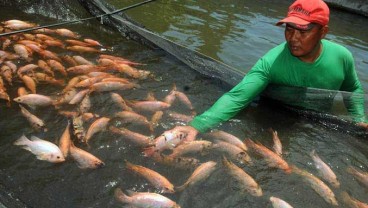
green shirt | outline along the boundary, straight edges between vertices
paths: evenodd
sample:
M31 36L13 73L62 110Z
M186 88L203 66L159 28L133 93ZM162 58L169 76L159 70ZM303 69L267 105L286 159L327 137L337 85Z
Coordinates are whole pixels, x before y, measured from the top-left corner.
M217 100L215 104L201 115L195 117L189 124L202 133L224 121L226 121L234 116L241 110L250 104L254 98L258 96L269 84L271 84L309 88L314 88L352 92L363 94L363 90L356 73L353 56L346 48L342 46L327 40L322 40L322 51L319 57L312 63L306 63L291 54L286 42L272 49L261 58L246 75L241 82ZM347 109L353 116L355 121L364 121L364 100L359 97L351 99L344 99Z

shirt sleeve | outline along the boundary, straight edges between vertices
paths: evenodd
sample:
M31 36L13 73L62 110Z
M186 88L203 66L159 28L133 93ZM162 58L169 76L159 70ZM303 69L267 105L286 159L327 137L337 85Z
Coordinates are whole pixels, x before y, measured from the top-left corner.
M354 121L357 122L367 122L367 120L365 116L364 103L364 92L360 82L357 75L355 68L354 60L352 54L348 52L348 55L344 61L345 73L345 79L341 87L340 91L353 92L351 93L345 93L343 92L344 103L348 111L352 116Z
M195 128L200 132L203 133L212 128L216 126L221 122L226 121L236 115L239 111L243 109L251 103L253 99L261 93L267 86L269 82L269 65L262 57L251 70L247 74L240 83L233 88L218 99L215 104L202 114L194 118L189 124L191 126Z

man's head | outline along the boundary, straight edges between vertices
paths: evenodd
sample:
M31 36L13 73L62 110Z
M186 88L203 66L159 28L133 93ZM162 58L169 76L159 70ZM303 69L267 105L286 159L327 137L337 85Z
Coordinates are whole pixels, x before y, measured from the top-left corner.
M276 25L286 24L285 34L285 38L288 43L289 48L292 54L297 57L304 61L309 62L313 62L319 56L320 52L320 40L324 38L328 31L329 13L329 9L327 5L321 0L296 0L289 8L288 12L287 17L279 21Z

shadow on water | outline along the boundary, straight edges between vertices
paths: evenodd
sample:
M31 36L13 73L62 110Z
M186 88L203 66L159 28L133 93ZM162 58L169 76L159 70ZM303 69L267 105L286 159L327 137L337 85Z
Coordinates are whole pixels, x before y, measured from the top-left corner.
M188 170L179 170L156 163L142 156L141 149L124 140L120 136L107 132L101 132L95 135L90 143L90 149L80 143L81 148L85 149L103 160L107 166L96 170L81 170L69 159L63 164L52 164L38 160L30 153L11 144L23 134L39 136L53 142L57 141L66 126L67 119L59 115L52 108L40 109L35 112L45 120L49 131L42 133L35 133L21 114L16 104L12 101L12 107L8 108L2 102L0 106L0 168L1 183L29 207L118 207L122 205L114 199L113 192L116 187L138 191L155 191L146 181L127 171L124 165L125 160L156 170L166 177L176 185L182 185L192 172ZM232 119L219 125L218 129L231 133L240 138L252 138L268 147L272 147L272 137L268 130L271 127L278 132L284 148L284 160L316 175L316 170L309 155L315 149L319 156L333 168L342 185L340 189L333 189L337 197L344 190L360 200L366 200L366 189L346 172L346 167L351 166L358 167L363 170L368 171L368 145L366 135L341 119L328 114L322 114L285 107L263 99L254 103ZM203 76L161 50L148 47L122 37L120 33L99 23L98 21L67 26L85 37L93 38L111 47L108 53L146 64L144 69L154 72L155 78L139 82L142 88L127 92L123 95L129 100L144 99L148 92L153 92L158 99L165 97L175 83L179 90L186 93L199 113L205 110L230 87L221 81ZM208 180L179 193L165 195L185 207L270 207L269 196L277 196L287 201L295 207L331 207L295 174L286 175L281 171L268 167L261 158L251 154L255 164L251 166L237 164L252 176L262 186L264 197L254 197L239 189L236 181L227 176L221 164L221 156L212 154L197 157L203 162L213 160L218 162L218 168ZM3 20L15 18L36 22L41 24L54 23L55 19L45 17L26 10L30 5L24 5L24 10L31 14L24 13L11 7L0 9ZM104 94L93 94L93 106L92 111L104 116L109 116L118 110ZM180 123L165 118L151 136L156 136ZM58 88L40 87L38 93L56 95ZM173 110L187 112L183 106L175 105ZM16 88L8 90L13 98L16 93ZM16 207L15 203L10 202L8 207ZM94 62L95 56L86 56ZM86 14L76 12L76 17ZM64 18L66 13L56 16ZM78 5L76 11L82 11ZM143 132L147 130L137 128Z

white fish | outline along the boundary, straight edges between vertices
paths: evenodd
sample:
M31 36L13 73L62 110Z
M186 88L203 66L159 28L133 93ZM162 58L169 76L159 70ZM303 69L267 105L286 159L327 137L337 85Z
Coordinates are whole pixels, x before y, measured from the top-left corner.
M23 146L23 148L31 152L38 157L36 158L40 160L45 160L49 162L56 163L62 162L66 161L61 151L58 146L53 143L49 142L50 141L43 140L35 136L32 136L30 141L25 135L22 135L19 139L14 142L14 146L15 145Z
M270 199L271 202L273 207L276 208L293 208L290 204L279 198L271 196Z

